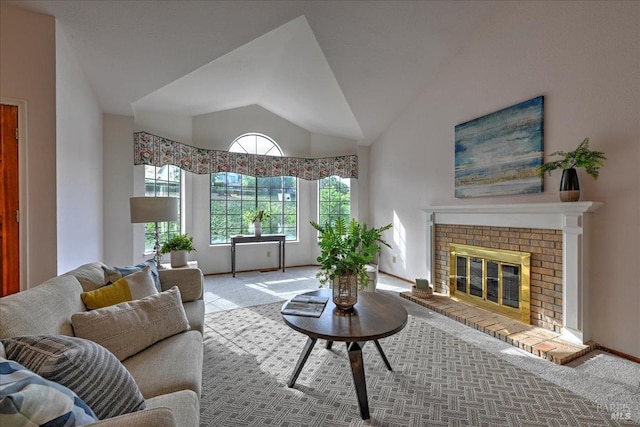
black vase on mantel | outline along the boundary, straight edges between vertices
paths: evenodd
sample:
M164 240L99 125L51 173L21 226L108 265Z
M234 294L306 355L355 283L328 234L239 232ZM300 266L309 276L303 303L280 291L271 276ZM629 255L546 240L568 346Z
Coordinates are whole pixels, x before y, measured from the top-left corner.
M562 202L577 202L580 198L580 189L578 176L575 168L570 168L568 169L564 169L562 175L560 185L560 198Z

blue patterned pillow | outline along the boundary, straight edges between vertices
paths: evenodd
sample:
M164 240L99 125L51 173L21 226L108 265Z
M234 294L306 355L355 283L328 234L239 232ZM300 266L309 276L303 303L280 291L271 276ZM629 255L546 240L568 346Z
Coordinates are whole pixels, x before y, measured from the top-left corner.
M93 412L77 395L67 388L59 384L46 380L17 363L0 357L0 425L4 427L29 425L62 426L67 427L84 425L99 421Z
M158 292L162 292L157 266L155 260L148 260L135 266L115 267L102 266L105 276L105 283L110 285L123 277L142 270L149 265L154 283Z
M21 364L46 379L68 387L88 404L100 420L145 409L145 401L134 379L115 356L104 347L94 342L76 337L57 335L48 336L20 336L2 340L8 358Z

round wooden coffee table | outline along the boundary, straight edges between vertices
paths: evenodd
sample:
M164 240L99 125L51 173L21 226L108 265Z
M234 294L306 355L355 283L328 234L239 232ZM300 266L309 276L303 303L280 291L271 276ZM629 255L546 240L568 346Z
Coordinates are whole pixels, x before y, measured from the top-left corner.
M312 317L289 315L283 314L283 321L291 328L308 336L308 339L287 385L293 387L318 339L328 340L326 348L330 349L334 341L346 342L359 406L362 418L370 419L362 352L362 348L367 341L373 341L387 368L393 370L378 340L396 333L405 327L408 317L405 308L390 296L374 292L358 292L358 301L352 313L348 315L342 314L332 301L332 291L328 288L302 294L304 295L325 296L329 299L320 317Z

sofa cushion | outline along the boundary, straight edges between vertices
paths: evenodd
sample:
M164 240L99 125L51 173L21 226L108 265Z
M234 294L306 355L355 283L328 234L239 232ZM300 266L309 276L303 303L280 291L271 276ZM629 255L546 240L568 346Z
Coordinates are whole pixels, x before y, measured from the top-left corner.
M205 304L203 300L194 300L196 301L183 302L184 309L191 329L196 330L203 334L204 324Z
M92 262L80 266L64 274L64 276L73 276L78 279L82 287L83 291L87 292L101 287L105 285L104 274L102 267L105 265L101 262Z
M151 275L150 267L145 267L144 269L128 275L117 280L110 285L99 288L89 292L83 292L81 295L82 300L88 310L96 309L113 305L123 302L140 299L158 293Z
M164 394L150 399L146 402L149 409L162 408L164 407L171 408L176 421L176 425L182 427L199 427L200 402L198 396L193 390L182 390L176 392Z
M122 362L134 378L143 395L146 399L181 390L192 390L200 397L202 378L203 354L203 337L198 331L187 331L168 338L157 343L151 347L127 359Z
M50 279L31 289L4 297L0 301L0 338L24 335L74 335L70 320L72 314L81 311L85 311L85 307L80 298L82 288L76 277L69 275L65 275Z
M79 426L98 421L98 419L91 409L72 391L61 385L45 379L27 369L18 363L0 357L0 425L4 426L43 425L52 426Z
M158 408L148 409L104 420L91 424L91 427L183 427L182 423L178 425L171 409L166 407L160 407Z
M179 289L175 287L170 290L134 301L127 302L87 312L76 313L72 317L72 322L76 336L92 340L107 348L121 361L139 352L161 340L188 329L189 325L181 300Z
M113 417L145 408L145 401L132 376L116 358L116 357L103 347L91 341L75 337L57 336L22 336L3 340L7 356L45 378L67 387L76 393L93 411L100 419Z
M109 266L103 265L104 279L105 284L113 283L121 278L134 273L140 271L146 267L150 267L154 283L158 292L162 292L160 280L155 260L149 260L142 263L132 266L119 267L115 266Z
M180 289L182 301L185 302L194 301L198 299L202 299L203 289L203 275L200 269L196 268L188 268L186 269L163 269L159 270L159 274L161 282L162 290L167 290L174 286L178 286Z

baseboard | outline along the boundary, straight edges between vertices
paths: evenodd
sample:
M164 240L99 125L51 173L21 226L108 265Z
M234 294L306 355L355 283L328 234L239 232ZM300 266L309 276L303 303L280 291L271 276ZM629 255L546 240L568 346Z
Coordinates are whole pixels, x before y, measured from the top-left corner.
M396 279L406 282L406 283L415 284L415 281L409 280L405 278L387 272L382 270L379 270L380 273L383 273Z
M236 274L240 273L255 272L265 272L280 271L280 268L276 267L269 267L267 268L262 268L243 270L236 270ZM309 264L304 265L287 265L285 268L285 273L288 268L304 267L315 267L318 265ZM205 276L213 276L231 274L231 270L226 272L209 273L203 274Z
M617 356L640 364L640 357L638 357L622 352L602 346L598 344L597 349L601 350L606 352Z

